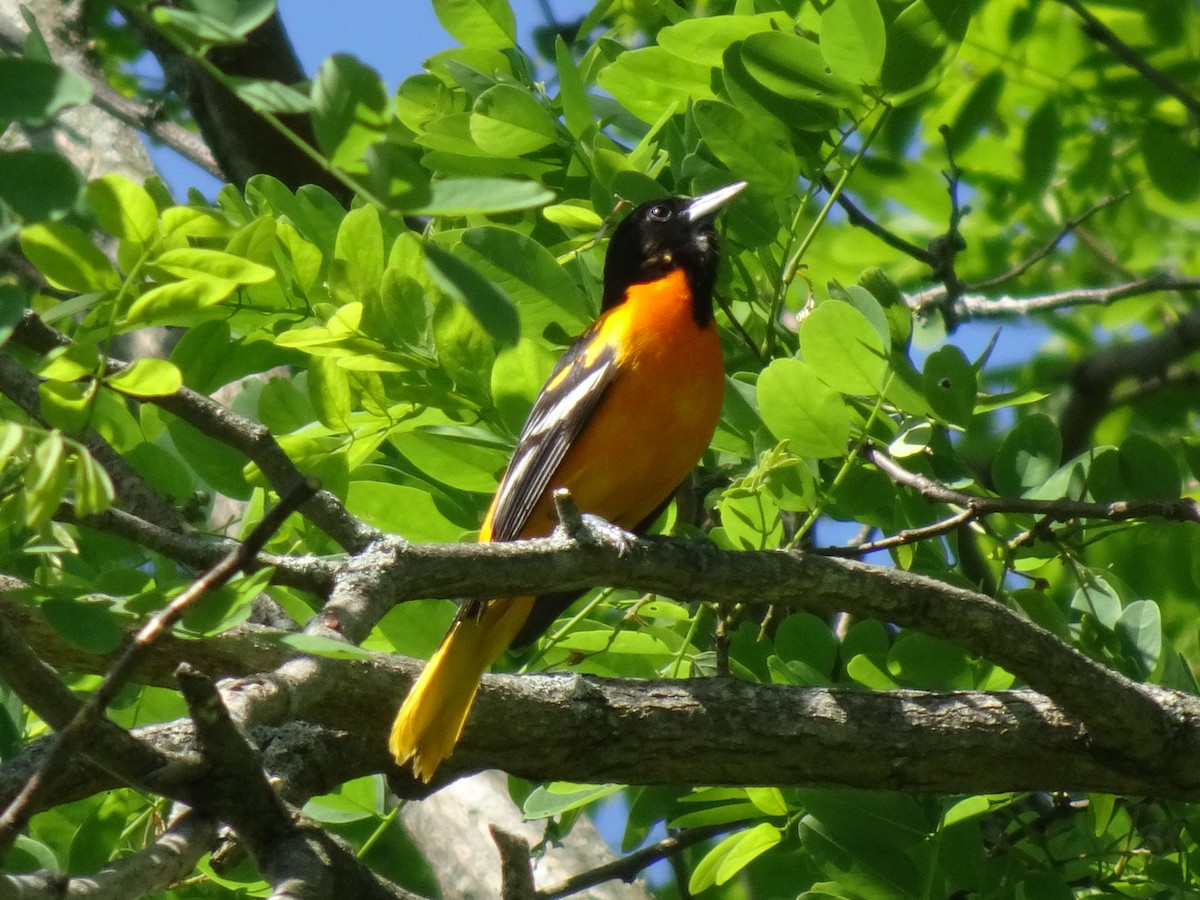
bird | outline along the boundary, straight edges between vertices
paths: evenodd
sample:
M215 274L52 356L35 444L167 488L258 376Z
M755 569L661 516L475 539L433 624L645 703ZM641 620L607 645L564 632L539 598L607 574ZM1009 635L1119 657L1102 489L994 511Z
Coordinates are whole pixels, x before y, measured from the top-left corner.
M738 182L693 198L667 197L639 205L615 228L606 251L600 314L561 357L535 401L481 528L479 542L509 541L550 535L557 523L553 494L565 487L579 509L627 532L639 533L651 525L707 449L719 418L724 390L724 363L712 304L719 259L715 215L748 185ZM414 776L427 783L456 746L484 673L506 648L526 646L538 637L580 594L570 593L466 601L396 715L388 747L398 766L411 763Z

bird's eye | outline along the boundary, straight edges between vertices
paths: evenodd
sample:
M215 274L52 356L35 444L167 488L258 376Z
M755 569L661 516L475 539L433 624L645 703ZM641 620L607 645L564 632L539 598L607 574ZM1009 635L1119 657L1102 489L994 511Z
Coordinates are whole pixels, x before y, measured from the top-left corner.
M661 203L650 208L648 215L651 220L659 222L664 222L670 219L671 215L671 211L669 207Z

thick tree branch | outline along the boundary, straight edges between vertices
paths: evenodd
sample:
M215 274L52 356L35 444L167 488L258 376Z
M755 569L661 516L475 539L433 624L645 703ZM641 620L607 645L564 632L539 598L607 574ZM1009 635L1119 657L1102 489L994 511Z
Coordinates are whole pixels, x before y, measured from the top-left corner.
M684 600L753 601L828 615L837 610L921 629L1003 665L1058 702L1029 694L850 694L742 684L723 680L655 683L497 677L488 679L460 749L446 767L447 776L494 766L528 777L592 781L624 779L710 783L819 783L958 791L1074 786L1119 792L1192 795L1200 781L1194 744L1198 741L1196 699L1135 684L1074 651L1049 634L987 597L902 571L784 552L724 552L697 542L664 538L640 539L623 555L602 543L582 545L557 537L507 545L397 546L395 563L382 567L371 589L397 598L523 593L607 584L663 593ZM301 717L364 739L371 772L388 768L383 740L388 720L419 665L411 662L352 664L342 660L309 658L283 667L280 677L249 679L247 701L260 707L253 720L265 726Z

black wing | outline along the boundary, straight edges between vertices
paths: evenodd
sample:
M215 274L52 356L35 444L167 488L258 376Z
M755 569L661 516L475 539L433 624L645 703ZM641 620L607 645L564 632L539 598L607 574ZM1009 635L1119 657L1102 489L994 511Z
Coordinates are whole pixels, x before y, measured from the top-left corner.
M490 539L494 541L516 540L563 458L589 419L617 372L615 348L596 343L597 330L593 327L571 346L560 360L537 398L518 440L516 451L502 480L492 507Z

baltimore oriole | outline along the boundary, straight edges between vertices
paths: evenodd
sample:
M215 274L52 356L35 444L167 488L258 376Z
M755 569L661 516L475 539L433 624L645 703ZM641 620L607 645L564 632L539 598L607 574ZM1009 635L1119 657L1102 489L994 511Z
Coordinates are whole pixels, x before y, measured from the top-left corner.
M556 523L552 494L557 488L568 488L579 508L635 533L651 524L707 448L720 414L725 370L711 303L719 256L714 221L717 211L746 186L742 181L693 199L667 198L640 205L615 230L606 253L601 315L563 355L535 402L481 529L479 541L505 541L549 535ZM578 595L561 594L542 597L522 596L464 603L441 645L410 692L394 722L388 747L399 765L412 761L416 776L427 782L456 745L484 672L507 647L532 642Z

